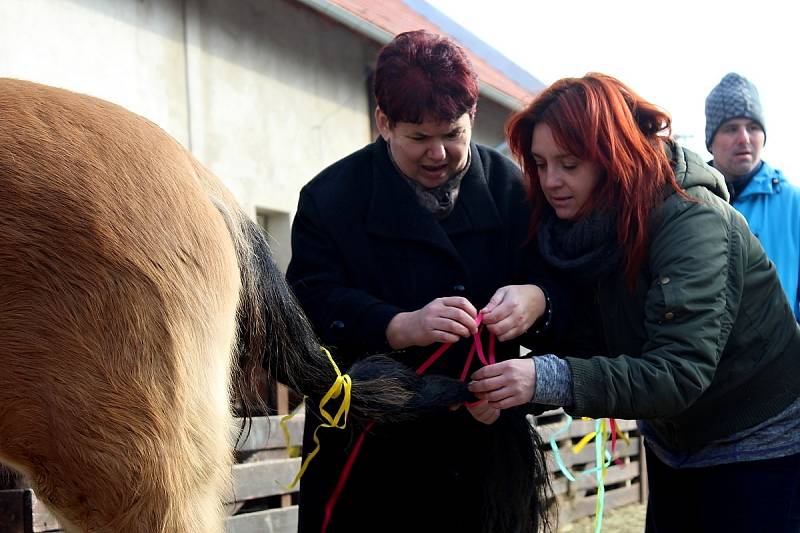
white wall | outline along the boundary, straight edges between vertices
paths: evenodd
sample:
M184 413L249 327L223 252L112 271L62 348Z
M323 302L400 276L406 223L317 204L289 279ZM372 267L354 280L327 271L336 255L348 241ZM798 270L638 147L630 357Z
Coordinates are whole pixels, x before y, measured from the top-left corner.
M160 125L185 145L187 138L187 118L182 15L180 0L143 0L137 1L85 0L78 2L59 0L0 0L0 76L26 79L97 96L117 103L147 117Z
M289 228L300 188L323 168L371 141L367 73L373 66L379 46L291 0L0 0L0 76L26 79L89 94L115 102L150 119L175 137L223 180L251 216L266 215L278 263L284 267L289 261ZM494 147L502 141L502 126L507 110L489 100L481 99L474 139Z
M325 23L313 12L282 1L224 2L208 0L193 2L188 13L188 44L192 146L194 152L220 174L236 195L251 211L256 207L279 211L294 208L299 187L330 163L370 141L365 69L368 60L366 44L344 29Z
M258 212L269 213L279 265L288 263L288 222L295 209L300 187L324 167L370 141L366 70L375 48L347 30L327 22L312 11L285 0L74 0L1 0L0 9L0 76L27 79L97 96L125 106L160 125L220 176L252 217Z

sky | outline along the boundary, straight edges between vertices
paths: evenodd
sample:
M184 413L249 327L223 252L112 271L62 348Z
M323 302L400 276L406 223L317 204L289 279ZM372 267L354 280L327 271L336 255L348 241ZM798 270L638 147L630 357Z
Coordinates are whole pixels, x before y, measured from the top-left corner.
M752 81L758 89L764 111L767 140L762 159L784 172L791 181L800 185L800 36L797 15L789 14L789 2L770 0L744 2L740 0L671 0L667 2L638 1L532 0L426 0L433 6L547 85L563 77L580 76L592 71L611 75L621 80L641 96L668 111L673 117L673 131L684 145L709 159L704 137L704 102L707 95L726 73L735 71Z

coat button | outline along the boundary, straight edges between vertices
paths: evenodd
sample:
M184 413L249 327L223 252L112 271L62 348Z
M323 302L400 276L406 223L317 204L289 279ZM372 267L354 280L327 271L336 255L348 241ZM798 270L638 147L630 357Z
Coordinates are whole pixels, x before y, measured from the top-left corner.
M663 285L667 284L671 281L669 277L667 276L665 276L660 279L660 283Z
M462 293L466 291L465 286L461 284L458 284L454 286L453 289L456 293Z
M330 329L335 330L339 330L344 329L345 326L343 322L339 320L334 320L330 325Z
M671 312L667 312L666 314L665 312L664 319L667 320L671 320L674 318L674 314Z

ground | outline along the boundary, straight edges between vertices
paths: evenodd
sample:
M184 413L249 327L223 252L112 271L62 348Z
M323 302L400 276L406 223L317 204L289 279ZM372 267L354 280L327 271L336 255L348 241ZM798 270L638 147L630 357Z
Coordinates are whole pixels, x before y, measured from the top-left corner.
M642 533L644 529L646 510L646 504L631 504L611 510L605 513L602 525L602 533ZM593 516L589 516L559 528L559 533L594 533L595 522Z

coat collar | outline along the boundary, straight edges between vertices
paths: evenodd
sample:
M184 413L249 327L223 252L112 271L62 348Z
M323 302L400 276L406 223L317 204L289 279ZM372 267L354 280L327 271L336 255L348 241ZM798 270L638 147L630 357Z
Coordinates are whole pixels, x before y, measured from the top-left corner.
M729 201L729 193L723 177L721 173L703 161L700 156L674 141L664 141L664 147L670 160L677 184L684 190L698 186L704 187L727 202ZM671 196L676 192L668 184L665 188L665 197Z
M451 214L441 222L420 205L412 189L390 161L387 143L380 137L373 145L372 186L369 210L367 216L367 232L390 238L427 242L455 253L450 237L464 232L494 230L502 227L500 216L490 192L480 153L474 143L470 144L471 156L470 166L462 180L458 198Z
M762 195L770 195L780 192L782 183L785 179L780 171L771 167L762 160L761 167L738 197L737 201L749 196Z

